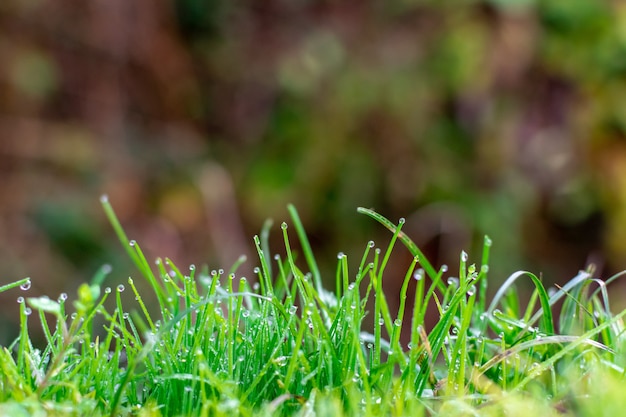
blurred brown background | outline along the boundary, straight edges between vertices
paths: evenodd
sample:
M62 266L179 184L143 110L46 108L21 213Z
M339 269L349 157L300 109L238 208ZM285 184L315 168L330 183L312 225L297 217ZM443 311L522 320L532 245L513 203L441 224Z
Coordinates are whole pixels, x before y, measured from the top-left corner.
M286 203L296 204L325 272L333 279L337 252L344 251L356 265L368 239L383 245L390 235L378 225L356 212L356 206L372 207L391 219L407 218L406 232L437 262L455 265L461 249L469 250L477 261L484 233L493 239L491 278L497 283L517 269L531 269L552 283L570 278L592 258L604 276L626 267L626 2L575 0L391 1L241 0L3 0L0 7L0 285L29 275L34 281L30 295L74 293L77 283L87 281L105 261L115 265L109 284L121 283L132 271L99 206L99 195L107 192L130 237L139 240L150 259L167 255L182 266L192 263L228 268L240 253L253 254L251 238L268 218L287 220ZM16 290L1 295L3 314L13 315ZM393 268L402 276L409 261L400 259ZM242 272L247 274L257 262L252 255ZM280 250L280 234L275 224L275 250Z

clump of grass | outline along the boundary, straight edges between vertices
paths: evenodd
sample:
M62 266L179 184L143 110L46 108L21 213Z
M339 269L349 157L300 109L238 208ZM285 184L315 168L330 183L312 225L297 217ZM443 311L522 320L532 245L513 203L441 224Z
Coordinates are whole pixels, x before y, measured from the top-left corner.
M181 270L167 258L149 263L137 242L128 239L107 198L102 197L103 208L126 251L138 269L140 277L129 278L127 284L111 288L104 284L112 268L104 266L89 283L81 285L73 302L64 293L56 299L18 297L21 331L14 343L0 350L0 415L49 415L234 416L282 416L527 415L529 411L546 415L600 415L590 396L602 396L607 414L621 409L624 384L623 313L612 314L606 285L620 276L601 281L585 271L551 294L532 272L516 272L487 300L490 240L486 238L478 266L464 252L460 255L458 274L432 266L402 229L404 219L395 224L369 209L358 209L391 230L391 239L384 247L368 241L355 272L350 270L346 254L339 254L333 291L326 290L305 232L294 207L288 208L301 254L292 249L294 236L286 222L281 225L286 255L271 254L267 240L271 222L253 239L260 259L253 278L237 277L238 263L229 271L193 267ZM400 242L413 254L400 291L400 309L391 312L382 285L390 255ZM158 308L153 313L135 285L135 279L146 279L154 293ZM518 281L526 279L535 286L529 302L522 307L514 286ZM44 330L46 346L34 347L27 332L34 318ZM431 329L425 327L428 306L435 305L440 319ZM0 293L17 287L28 290L29 278L0 287ZM403 327L409 330L410 342L404 346L399 339ZM362 323L367 315L373 315L374 328L369 332ZM135 303L126 306L122 292L133 292ZM611 389L600 391L598 381L610 381ZM414 311L406 311L406 299L413 296ZM113 312L103 307L108 298L115 300ZM415 294L408 292L410 280L415 280ZM559 315L552 311L560 301L562 305Z

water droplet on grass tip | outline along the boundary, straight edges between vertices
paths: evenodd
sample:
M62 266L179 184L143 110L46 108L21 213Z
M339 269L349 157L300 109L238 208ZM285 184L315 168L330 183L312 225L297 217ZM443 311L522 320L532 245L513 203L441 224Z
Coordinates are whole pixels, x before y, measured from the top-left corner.
M449 277L447 281L448 285L451 286L458 287L459 285L459 279L455 277Z
M104 204L104 203L108 203L109 202L109 198L107 194L102 194L100 197L100 202Z
M489 272L489 266L487 265L482 265L481 267L481 271L482 273L486 273Z
M24 303L24 297L20 297L22 296L16 298L18 299L16 300L18 304L20 304Z
M130 246L133 247L136 245L136 240L130 240L129 243Z
M287 223L285 222L284 221L281 225L281 229L284 230L286 230L288 227Z
M24 314L28 316L31 315L32 311L31 308L27 307L24 310Z
M371 248L373 248L375 246L375 242L370 240L368 243L368 247Z
M104 290L105 293L107 294L111 293L111 289L110 287L106 287Z
M31 287L31 281L29 280L20 285L20 289L26 291L30 289Z
M398 319L395 319L394 321L394 325L398 327L402 326L402 320Z
M385 324L384 318L379 318L378 323L381 327L382 326Z
M191 271L195 271L196 268L194 264L192 264L189 266L189 270Z
M441 266L441 272L445 273L446 271L447 273L448 267L448 266L444 264L444 265Z
M487 236L485 236L484 241L484 245L488 247L492 246L492 242L491 238L490 238Z
M337 256L338 259L340 260L344 258L345 256L346 255L342 252L339 252Z
M402 218L399 219L398 224L398 225L402 225L405 224L406 220L406 219L402 217Z
M290 306L289 310L289 314L293 315L295 314L297 310L297 306Z
M461 261L466 262L467 262L468 258L468 254L464 251L462 251L461 254Z
M62 302L66 300L67 300L68 296L68 294L66 293L62 293L59 295L58 302Z
M259 267L254 267L253 271L255 274L259 274L261 270L260 269Z
M121 293L122 292L126 289L125 288L123 284L121 284L117 286L117 291Z
M415 280L419 281L423 279L424 275L424 270L420 268L415 272L414 276L413 276Z

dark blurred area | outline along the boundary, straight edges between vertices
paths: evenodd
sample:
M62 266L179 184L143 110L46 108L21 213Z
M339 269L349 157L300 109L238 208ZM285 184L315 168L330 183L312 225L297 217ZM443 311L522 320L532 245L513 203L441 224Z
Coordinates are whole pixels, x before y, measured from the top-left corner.
M368 239L384 245L391 236L379 225L356 212L357 206L372 207L392 220L407 217L406 232L439 264L456 265L462 248L478 263L483 234L493 238L491 277L497 283L519 268L532 270L551 282L562 282L593 261L603 276L626 268L626 3L619 1L569 0L420 1L208 0L3 0L0 5L0 285L29 275L34 280L30 295L74 293L79 282L87 281L104 262L115 265L109 283L123 282L132 271L100 208L99 195L107 193L129 236L141 243L149 259L167 255L182 267L192 263L228 268L242 252L250 256L241 273L248 274L256 263L252 240L267 217L287 221L286 204L296 204L323 268L333 280L337 251L347 252L355 268ZM401 249L389 275L403 277L411 256ZM14 316L15 289L1 295L3 315ZM274 225L275 251L281 250L281 235Z

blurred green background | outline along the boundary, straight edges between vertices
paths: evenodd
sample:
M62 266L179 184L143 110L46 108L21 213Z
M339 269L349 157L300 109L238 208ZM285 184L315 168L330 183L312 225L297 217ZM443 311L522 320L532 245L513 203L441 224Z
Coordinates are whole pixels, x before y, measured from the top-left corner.
M113 263L110 286L124 281L132 271L100 208L99 195L107 193L130 237L138 240L150 259L167 255L182 267L192 263L228 268L242 252L250 256L241 273L248 274L256 263L251 240L268 217L275 218L274 250L281 250L278 224L287 218L286 203L296 204L324 270L333 276L337 252L344 251L355 266L368 239L384 245L390 234L355 210L359 206L372 207L392 220L407 217L406 231L437 264L456 265L461 248L470 251L477 262L484 233L493 239L491 278L497 283L519 268L532 270L551 282L563 282L592 261L603 278L626 267L626 3L619 1L574 0L493 0L489 1L351 0L169 0L3 0L0 9L0 285L29 275L34 280L30 295L74 293L79 282L87 281L104 262ZM408 252L400 250L390 272L389 289L395 291L409 261ZM16 291L0 294L2 315L14 318ZM0 337L14 330L6 325Z

